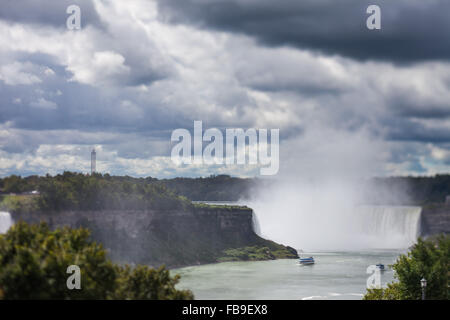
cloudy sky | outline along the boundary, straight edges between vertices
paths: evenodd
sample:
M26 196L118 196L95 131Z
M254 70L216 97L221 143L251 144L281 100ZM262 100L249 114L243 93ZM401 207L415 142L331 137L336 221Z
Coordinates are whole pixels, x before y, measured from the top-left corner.
M450 2L445 0L372 0L136 0L118 1L96 0L3 0L0 9L0 176L57 173L66 170L89 172L90 149L97 148L98 170L109 173L159 177L192 176L227 173L239 176L254 176L260 171L251 166L178 166L170 161L171 133L176 128L193 129L193 120L202 120L205 128L280 128L280 165L284 168L301 168L306 172L358 171L368 175L428 175L450 171ZM381 30L366 29L367 8L371 3L381 6ZM68 30L66 9L71 3L81 7L81 30Z

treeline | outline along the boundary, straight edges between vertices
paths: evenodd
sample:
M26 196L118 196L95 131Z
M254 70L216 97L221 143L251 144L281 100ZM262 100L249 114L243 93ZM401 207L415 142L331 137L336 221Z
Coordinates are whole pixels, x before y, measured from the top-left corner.
M160 182L178 194L184 196L193 201L237 201L244 198L244 199L249 198L251 189L254 186L258 183L257 179L248 179L232 177L228 175L214 175L204 178L177 178L160 180Z
M409 202L404 204L413 204L424 205L432 203L440 203L444 202L447 195L450 195L450 175L437 175L432 177L399 177L377 178L373 179L373 182L376 187L376 190L383 190L385 194L390 193L392 197L397 197L404 202ZM402 195L398 195L400 189L402 191Z
M0 192L5 193L22 193L37 190L39 186L39 182L41 181L42 177L35 175L24 177L19 176L15 175L12 175L4 178L0 178Z
M184 178L164 179L160 180L151 177L143 178L137 178L126 176L115 176L96 174L92 176L87 176L79 173L65 172L61 175L58 175L54 177L47 175L45 177L35 176L22 177L14 175L0 179L0 192L7 193L23 193L37 190L43 193L49 191L53 191L52 188L63 187L65 193L77 193L77 191L82 189L90 192L92 188L98 194L100 187L104 187L106 192L118 190L123 190L125 194L146 194L151 191L157 194L161 194L174 193L194 201L198 200L215 201L236 201L242 198L249 198L250 188L257 183L257 179L247 179L237 178L226 175L211 176L203 178ZM148 187L150 190L143 190ZM121 203L125 200L121 198ZM76 190L67 190L68 188ZM88 203L92 204L90 200Z
M13 192L17 193L35 190L39 191L40 196L36 198L38 208L42 210L92 210L115 209L151 209L166 210L184 208L191 205L190 201L183 197L177 195L163 184L152 178L140 179L129 177L120 177L99 174L87 175L79 173L66 172L55 176L47 175L43 177L32 176L24 178L13 176L1 179L0 185L4 193Z
M250 198L251 189L256 186L260 186L271 181L264 182L255 178L246 179L220 175L201 178L190 178L158 179L150 177L144 178L137 178L126 176L111 176L107 174L95 174L91 176L69 172L53 177L48 175L43 177L35 176L22 177L14 175L0 179L0 193L21 193L37 190L41 192L44 207L64 208L73 207L82 209L89 208L129 208L168 207L173 208L186 203L186 199L180 198L182 196L194 201L236 201L242 199ZM392 177L371 179L369 185L365 185L367 190L366 199L368 203L393 204L413 204L422 205L430 203L443 202L446 196L450 194L450 175L437 175L433 177Z

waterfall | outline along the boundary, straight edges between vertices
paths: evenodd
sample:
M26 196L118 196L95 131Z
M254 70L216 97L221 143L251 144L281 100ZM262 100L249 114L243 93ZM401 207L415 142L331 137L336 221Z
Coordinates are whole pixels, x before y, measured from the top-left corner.
M261 236L260 228L260 224L257 216L255 212L253 210L252 215L252 222L253 230L257 235Z
M277 202L253 202L248 205L254 209L254 213L259 221L260 227L259 233L264 237L305 251L322 250L346 250L387 249L406 249L415 243L419 234L421 207L393 206L346 206L334 205L330 202L316 202L312 201L292 204L288 200L286 205L281 205Z
M6 233L11 226L12 224L12 220L10 215L8 212L4 212L0 211L0 234Z
M420 225L421 207L393 206L360 206L355 209L357 213L358 221L362 232L362 240L368 243L373 243L378 248L407 248L415 242L420 232Z

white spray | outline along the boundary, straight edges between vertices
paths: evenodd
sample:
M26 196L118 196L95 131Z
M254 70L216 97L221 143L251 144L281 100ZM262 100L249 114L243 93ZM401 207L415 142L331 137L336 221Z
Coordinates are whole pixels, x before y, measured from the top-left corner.
M361 183L362 179L379 174L383 169L384 159L386 155L384 143L375 141L364 133L344 133L323 128L319 130L311 130L300 138L294 139L281 146L281 150L285 151L280 160L283 172L277 180L255 190L253 198L249 204L257 214L262 235L273 240L304 250L355 250L375 248L406 248L416 240L421 208L378 208L361 206L364 202L364 196L373 190L367 190L367 185Z

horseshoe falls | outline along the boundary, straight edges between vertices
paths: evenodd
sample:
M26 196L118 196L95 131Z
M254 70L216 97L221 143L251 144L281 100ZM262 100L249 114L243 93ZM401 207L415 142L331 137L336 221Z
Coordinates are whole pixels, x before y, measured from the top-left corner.
M254 208L260 227L260 232L262 236L301 250L341 250L390 249L405 249L411 246L416 240L420 232L421 208L409 206L327 206L320 204L291 206L287 204L281 208L276 208L266 204L260 205L254 203L249 206Z
M394 249L403 248L407 248L413 244L419 235L420 227L421 207L399 206L363 206L355 208L356 214L357 228L359 225L359 240L366 244L370 248Z

